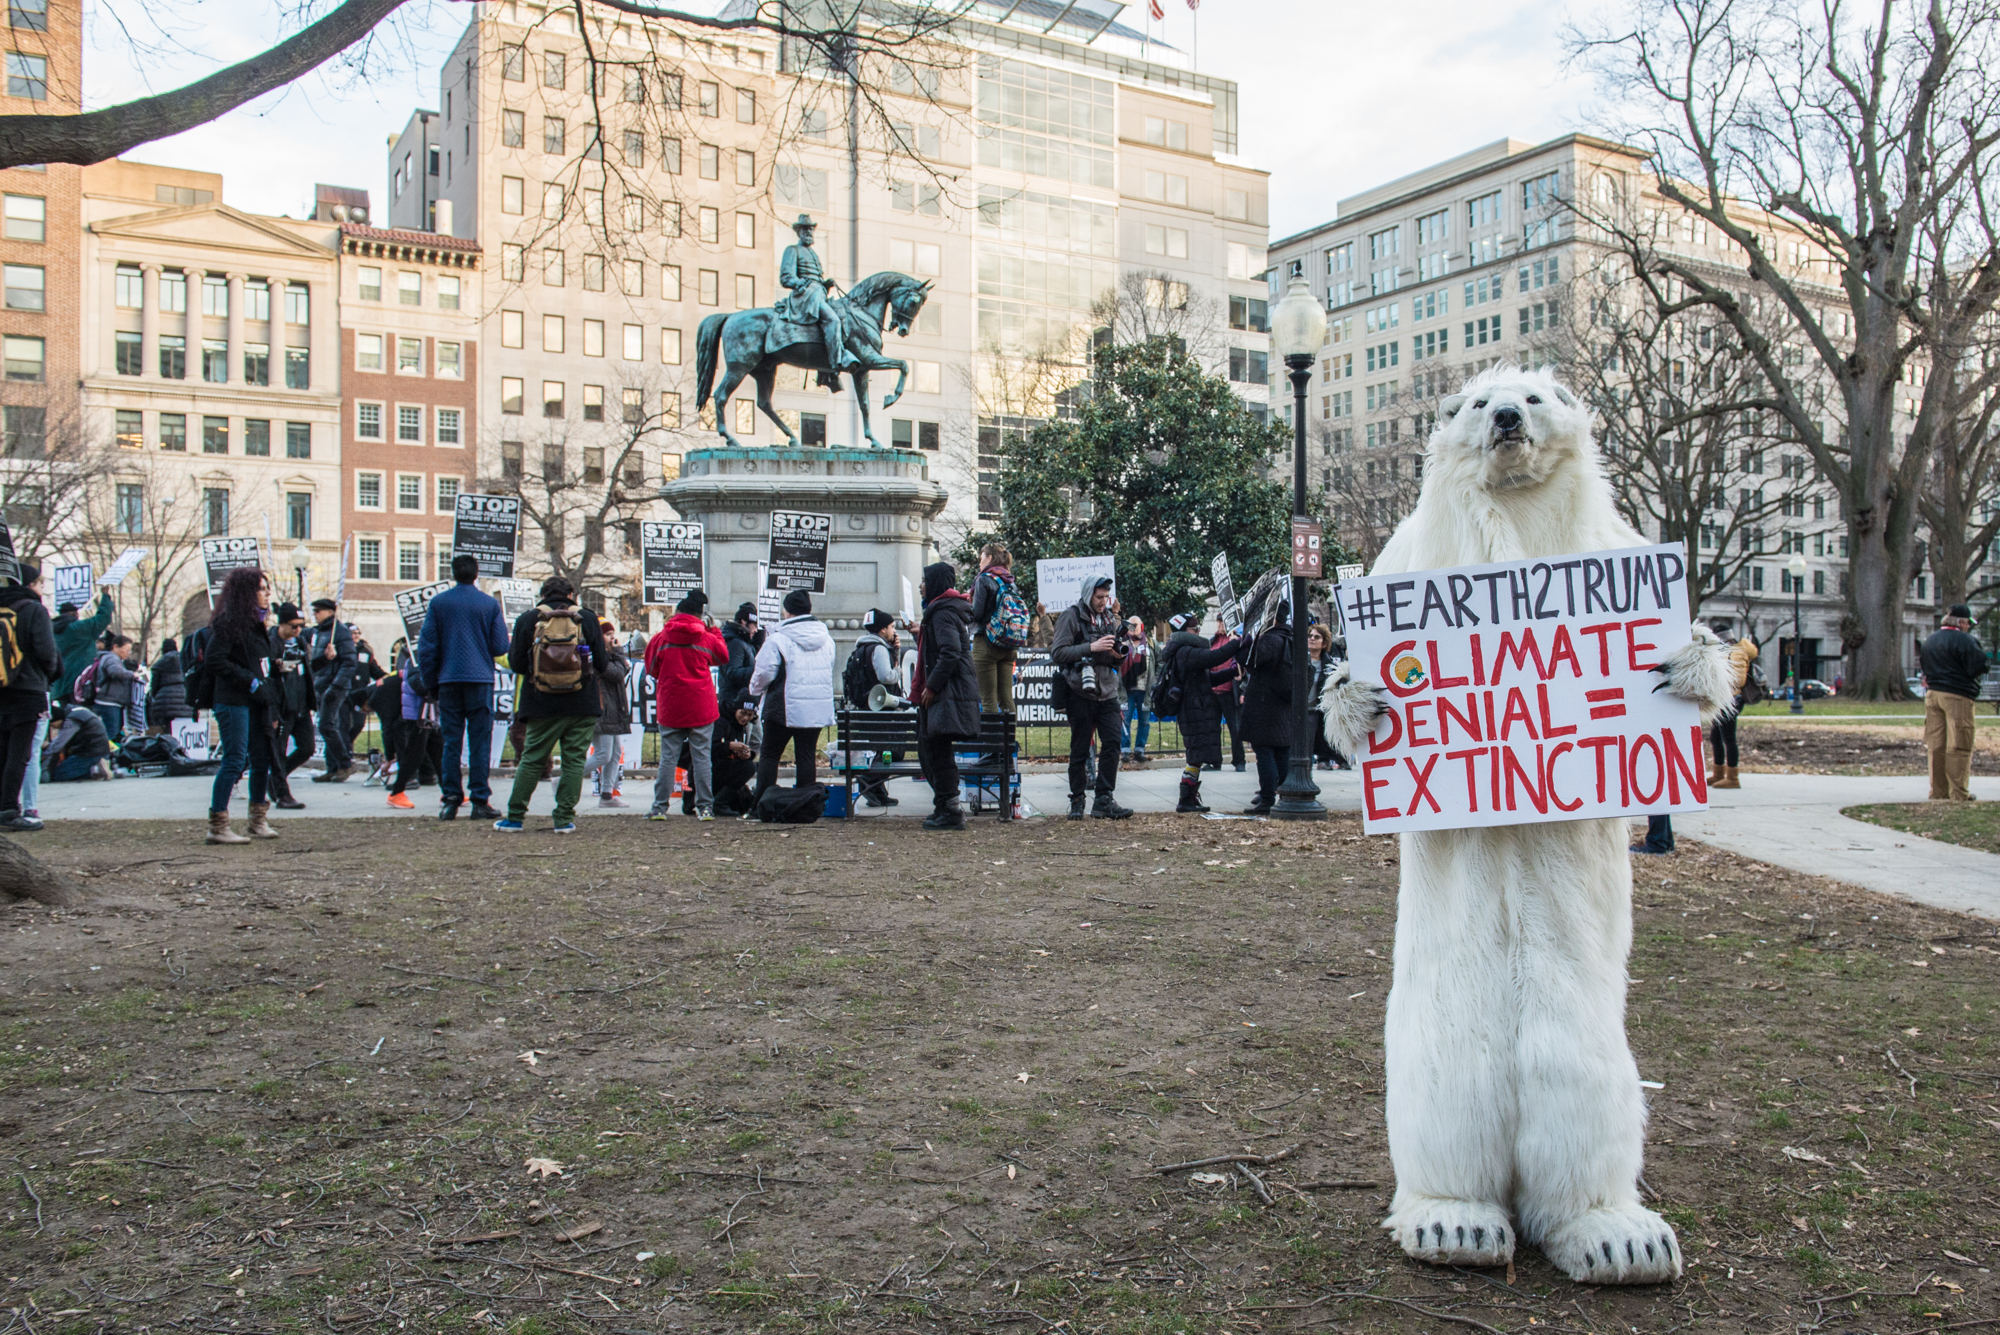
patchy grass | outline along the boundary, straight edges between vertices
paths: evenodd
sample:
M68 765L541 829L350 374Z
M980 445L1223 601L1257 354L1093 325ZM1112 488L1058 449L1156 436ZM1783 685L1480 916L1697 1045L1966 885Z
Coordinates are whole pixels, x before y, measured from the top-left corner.
M1806 727L1788 726L1789 721L1739 725L1740 768L1745 772L1881 776L1928 774L1928 755L1919 729L1824 724ZM2000 775L2000 729L1988 729L1976 735L1971 771L1978 776Z
M1911 1331L1998 1318L2000 1087L1993 925L1891 901L1698 847L1638 863L1629 1029L1652 1104L1646 1181L1691 1258L1682 1283L1632 1291L1575 1286L1526 1249L1512 1278L1414 1265L1378 1229L1393 1180L1382 1123L1381 1034L1399 855L1346 816L1309 828L1154 817L1113 826L1042 821L939 838L906 821L794 828L589 820L577 839L501 838L469 824L288 821L276 846L208 850L194 829L133 822L52 825L35 847L94 887L86 909L0 908L1 1303L43 1331L236 1330L949 1332L1055 1330L1137 1335L1466 1329L1666 1332ZM1266 1172L1275 1206L1225 1170L1219 1183L1149 1172L1152 1163L1297 1147Z
M1920 803L1860 805L1844 809L1844 815L1904 832L1993 853L2000 853L2000 802L1924 802Z

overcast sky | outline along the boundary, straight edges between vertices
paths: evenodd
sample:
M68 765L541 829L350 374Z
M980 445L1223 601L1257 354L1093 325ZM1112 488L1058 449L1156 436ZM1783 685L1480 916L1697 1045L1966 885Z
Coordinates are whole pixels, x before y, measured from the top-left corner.
M1339 199L1502 136L1536 142L1579 127L1590 103L1586 82L1564 66L1561 10L1530 0L1424 0L1411 4L1329 6L1304 0L1209 0L1197 17L1182 0L1163 0L1168 16L1153 35L1184 49L1198 46L1199 69L1240 83L1241 157L1271 172L1271 235L1278 238L1332 217ZM134 158L224 173L226 202L249 211L303 216L316 181L366 188L385 205L385 138L399 130L415 106L436 106L437 66L469 19L469 5L418 0L382 39L378 74L366 78L349 68L326 70L204 127L135 149ZM281 35L275 0L181 0L171 7L141 0L93 0L85 68L89 105L102 106L144 89L165 90L262 51ZM1147 0L1136 0L1123 16L1135 28L1144 20Z

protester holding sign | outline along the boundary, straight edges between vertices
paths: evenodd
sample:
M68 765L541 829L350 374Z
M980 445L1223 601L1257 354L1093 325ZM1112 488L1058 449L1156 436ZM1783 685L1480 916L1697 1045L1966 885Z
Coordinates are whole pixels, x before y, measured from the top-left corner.
M66 605L58 606L53 628L54 639L62 659L61 668L51 681L51 694L58 702L71 699L74 680L97 656L96 641L109 623L113 612L112 598L108 592L100 592L95 612L87 617L81 617L78 608Z
M476 587L480 563L470 554L454 554L451 569L455 585L429 600L414 659L427 692L437 701L443 749L439 820L453 820L467 797L468 783L460 768L469 751L469 787L473 818L497 819L499 814L491 805L489 772L493 740L493 690L495 661L510 653L511 638L498 601Z
M1118 698L1118 668L1124 657L1124 627L1112 605L1112 576L1086 576L1078 601L1064 612L1057 625L1050 657L1061 667L1069 693L1068 713L1071 732L1069 759L1070 820L1084 819L1086 766L1093 734L1098 742L1095 795L1091 814L1096 818L1125 819L1134 813L1115 801L1122 714Z
M1219 698L1209 685L1210 671L1233 660L1243 647L1240 639L1225 637L1217 645L1198 632L1199 616L1186 612L1169 618L1170 636L1161 650L1154 697L1154 712L1161 718L1177 718L1186 754L1176 813L1199 814L1210 810L1201 800L1200 775L1204 768L1218 768L1222 762L1221 733L1224 717Z

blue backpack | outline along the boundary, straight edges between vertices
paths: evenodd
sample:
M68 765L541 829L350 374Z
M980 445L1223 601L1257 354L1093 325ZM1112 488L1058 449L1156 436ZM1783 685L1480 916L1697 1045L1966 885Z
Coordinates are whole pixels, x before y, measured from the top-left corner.
M1029 610L1010 575L1004 576L995 572L986 572L994 579L996 598L995 608L986 624L985 632L989 641L997 647L1007 649L1018 649L1027 645L1029 622Z

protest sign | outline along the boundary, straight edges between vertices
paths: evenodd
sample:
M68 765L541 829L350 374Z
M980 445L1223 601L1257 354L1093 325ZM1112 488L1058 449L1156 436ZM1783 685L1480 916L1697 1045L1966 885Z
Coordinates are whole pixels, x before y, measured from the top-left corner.
M1361 564L1344 564L1336 567L1336 582L1344 582L1361 578L1365 570L1365 566Z
M209 759L210 740L208 720L190 718L173 720L170 725L172 739L181 746L190 760L203 761Z
M4 519L0 519L0 582L13 583L18 581L19 573L18 560L9 528Z
M480 576L512 578L521 518L519 497L460 493L455 501L452 546L453 555L468 554L478 558Z
M760 622L767 626L774 626L783 618L782 601L785 590L774 587L768 562L760 561L757 565L757 615Z
M1220 614L1225 626L1234 629L1241 625L1241 612L1226 554L1219 554L1212 559L1211 576Z
M345 606L345 589L350 552L352 544L352 534L343 539L338 572L332 597L336 604Z
M430 601L439 594L453 587L455 582L450 579L396 592L394 598L397 611L403 623L410 648L413 654L422 629Z
M114 562L99 579L99 585L116 586L121 584L149 554L146 548L132 547L123 550Z
M901 617L906 624L915 624L918 619L917 607L913 587L907 576L901 577Z
M1068 714L1056 708L1054 687L1058 669L1051 659L1049 649L1022 649L1016 650L1014 693L1017 724L1021 726L1067 724Z
M501 603L503 614L510 626L521 614L536 606L537 589L534 580L510 578L496 581L495 595Z
M209 600L212 605L220 593L223 581L231 571L240 568L257 568L261 566L261 552L258 539L254 537L228 538L229 537L201 538L200 544L206 575Z
M1113 594L1116 598L1115 571L1115 557L1100 556L1045 559L1036 561L1037 599L1053 614L1059 615L1062 609L1080 601L1083 580L1106 575L1114 580Z
M48 605L58 609L66 605L81 609L88 608L94 588L93 568L89 563L54 566L49 573Z
M824 593L831 531L831 515L775 510L771 512L767 583L782 592L801 587L813 593Z
M673 522L643 521L641 525L641 546L643 573L643 602L655 606L673 606L686 592L703 586L703 525L697 522Z
M1403 574L1375 575L1341 583L1337 596L1356 679L1381 684L1390 706L1359 757L1368 833L1464 828L1706 809L1703 732L1695 704L1654 689L1664 680L1653 668L1688 643L1690 619L1683 547L1669 544Z

